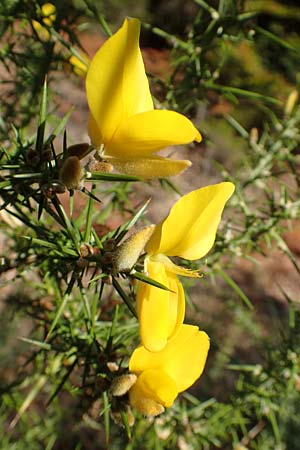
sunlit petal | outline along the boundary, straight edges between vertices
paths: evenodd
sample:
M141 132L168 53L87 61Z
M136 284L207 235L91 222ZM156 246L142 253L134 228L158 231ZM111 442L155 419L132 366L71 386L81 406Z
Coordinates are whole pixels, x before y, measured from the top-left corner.
M109 142L120 123L130 116L145 111L153 109L153 104L139 46L140 21L136 19L125 19L122 27L111 37L103 44L94 57L89 68L86 81L87 97L90 111L96 122L105 143Z
M129 364L130 371L139 374L150 369L155 369L160 370L169 375L176 383L178 392L182 392L193 384L199 378L203 371L205 364L209 347L209 338L205 332L199 331L198 327L190 325L182 325L180 329L173 339L170 339L165 347L159 352L151 352L142 346L138 347L132 354Z
M179 199L172 208L166 219L156 227L152 236L147 245L146 250L149 254L162 253L169 256L179 256L191 260L198 259L206 255L213 245L223 209L225 204L232 194L234 190L234 185L229 182L224 182L218 184L209 186L193 191Z
M199 142L201 138L200 134L191 121L184 116L174 111L160 110L153 110L134 115L123 121L118 128L112 139L106 147L106 153L113 156L126 158L137 156L147 156L169 145L184 144L197 140Z
M175 175L182 172L191 165L190 161L186 160L172 160L164 158L159 157L135 158L118 158L110 157L106 159L112 164L116 171L129 175L133 175L141 178L149 180L155 178L162 178Z

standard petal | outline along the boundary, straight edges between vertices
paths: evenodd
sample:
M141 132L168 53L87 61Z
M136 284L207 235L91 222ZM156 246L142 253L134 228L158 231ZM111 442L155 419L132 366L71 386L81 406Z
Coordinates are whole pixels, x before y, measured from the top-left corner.
M191 165L190 161L186 160L170 160L166 158L159 157L125 158L127 159L110 157L107 159L113 166L116 171L124 174L136 176L148 180L156 178L162 178L179 174Z
M169 256L180 256L187 259L193 260L201 258L207 254L213 245L218 227L225 204L234 192L234 185L229 182L223 182L218 184L209 186L193 191L179 199L172 208L168 216L161 224L157 225L146 247L147 254L162 253Z
M210 344L208 336L205 332L199 331L198 327L190 325L182 325L179 331L173 339L170 339L164 349L159 352L151 352L142 346L138 347L133 353L129 362L129 370L135 373L139 374L150 369L154 369L161 370L176 382L178 392L182 392L193 384L200 376L203 372Z
M86 81L87 97L90 110L96 122L105 143L109 141L119 124L130 116L141 112L153 109L153 104L149 88L149 84L145 72L143 61L139 46L140 21L136 19L125 19L122 27L111 37L103 44L94 57L89 68Z
M167 146L181 144L186 144L195 140L200 142L201 138L200 134L191 121L184 116L174 111L162 110L153 110L134 115L123 121L118 128L112 139L106 147L106 154L120 158L140 157L149 155Z
M155 370L147 370L140 375L137 381L129 391L129 397L131 405L141 412L146 415L157 415L152 413L156 411L156 408L153 412L153 402L160 404L167 407L171 407L178 394L177 386L175 382L165 373L163 371L154 369Z

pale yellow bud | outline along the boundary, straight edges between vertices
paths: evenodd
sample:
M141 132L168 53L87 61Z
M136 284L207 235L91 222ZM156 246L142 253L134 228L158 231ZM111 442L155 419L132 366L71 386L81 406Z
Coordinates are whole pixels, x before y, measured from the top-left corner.
M295 105L298 100L299 95L297 90L293 90L289 95L286 102L285 107L285 113L288 117L290 115L293 110Z
M45 24L49 26L51 26L54 22L56 19L56 6L50 3L45 3L41 8L43 19L42 19Z
M119 370L119 367L117 363L115 362L107 362L107 364L106 364L108 368L110 371L111 372L115 372Z
M122 396L127 393L137 380L137 376L134 374L127 374L114 378L114 379L111 385L110 389L113 396Z
M69 62L71 65L75 74L84 77L87 73L88 68L90 63L90 59L89 58L86 54L80 53L80 58L77 56L73 55L69 58Z
M250 131L250 142L256 144L258 141L259 136L258 133L258 129L256 128L252 128Z
M69 189L76 189L80 188L81 181L83 177L83 170L81 166L80 161L77 156L69 156L63 163L60 172L59 178L62 183Z
M114 257L114 268L118 271L128 271L133 267L144 248L153 233L155 226L151 225L141 229L132 235L121 244L116 250Z

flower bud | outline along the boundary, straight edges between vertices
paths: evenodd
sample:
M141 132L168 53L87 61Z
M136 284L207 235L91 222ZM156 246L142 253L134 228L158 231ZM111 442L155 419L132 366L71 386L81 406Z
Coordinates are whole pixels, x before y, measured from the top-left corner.
M69 156L63 163L61 168L59 177L61 182L69 189L76 189L80 188L81 181L83 177L83 170L81 166L80 161L77 156Z
M78 143L80 144L75 144L67 148L67 155L68 157L72 156L76 156L79 159L81 159L85 157L92 149L92 147L87 143Z
M37 165L40 161L40 157L38 152L34 149L30 148L27 153L26 155L26 159L27 163L33 166Z
M151 236L155 227L154 225L150 225L141 229L132 235L121 244L116 250L114 257L114 268L118 271L124 271L129 270L133 267L144 248Z
M298 100L299 95L298 94L297 90L293 90L289 95L286 102L285 107L285 112L286 116L289 116L293 110Z
M90 63L90 60L88 56L84 53L80 52L80 59L78 56L72 55L71 55L69 59L69 63L71 64L73 71L76 75L84 77L87 73L88 68Z
M42 15L43 19L42 20L46 25L50 26L55 22L56 18L56 6L51 3L46 3L41 7Z
M110 389L113 396L122 396L127 393L130 389L135 383L138 377L134 374L126 374L115 378L114 379L111 385Z
M106 364L110 372L115 372L119 370L119 367L117 363L116 362L108 361L110 362L106 362L108 363Z
M86 258L93 255L94 254L94 250L92 246L89 244L82 244L80 247L80 254L82 258Z

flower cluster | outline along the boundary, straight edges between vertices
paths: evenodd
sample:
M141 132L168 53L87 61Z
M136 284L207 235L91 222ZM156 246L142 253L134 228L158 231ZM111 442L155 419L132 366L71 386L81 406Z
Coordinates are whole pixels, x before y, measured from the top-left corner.
M192 385L200 376L204 368L209 348L209 339L206 333L199 330L197 326L183 324L185 312L185 299L184 290L178 276L199 277L199 273L177 265L169 258L177 256L191 261L202 258L212 249L223 208L235 189L231 182L223 182L193 191L179 199L166 218L159 225L147 227L133 235L118 248L114 263L117 270L131 269L145 245L144 271L149 282L139 281L137 289L137 306L141 344L134 351L129 362L130 376L122 376L113 388L113 395L122 395L128 390L131 405L145 415L156 415L172 405L178 394ZM123 25L98 51L91 62L87 74L86 82L87 96L90 113L88 129L92 144L97 151L97 160L111 165L114 170L148 179L173 175L179 173L190 165L189 161L176 161L157 156L156 152L169 145L188 143L201 140L200 134L191 121L177 112L154 109L153 103L139 45L140 22L136 19L126 19ZM122 380L128 384L127 389L119 388Z
M51 27L54 27L57 17L57 10L55 5L51 3L45 3L38 9L37 14L37 18L40 20L32 20L31 23L33 29L40 41L46 43L51 40ZM69 65L70 65L73 72L77 75L82 77L86 75L90 60L87 54L82 51L72 47L71 50L71 55L67 57Z
M193 191L182 197L177 201L164 221L149 230L152 234L146 246L146 256L144 262L144 268L146 276L166 287L163 289L152 284L140 281L137 290L137 306L140 329L141 344L133 353L129 362L129 370L137 375L137 381L129 390L130 404L147 416L161 413L165 407L171 406L178 394L193 384L200 376L204 368L209 347L209 339L206 333L200 330L195 326L183 324L185 312L185 301L184 290L178 276L199 277L199 272L175 265L169 257L177 256L190 260L200 259L207 254L213 245L223 209L234 190L234 185L228 181ZM126 242L122 245L129 251L135 247L132 238L128 246ZM119 254L119 264L121 264L124 251ZM147 239L147 235L143 229L140 234ZM135 241L140 240L139 232L135 236Z
M200 142L201 136L190 120L177 112L164 110L155 110L152 99L139 45L140 22L136 19L125 19L123 26L99 49L90 64L86 80L87 98L90 112L89 125L89 133L92 143L98 150L98 157L110 163L117 171L147 179L159 178L177 174L191 165L190 161L182 160L171 160L155 155L159 150L170 145L190 143L195 140Z

